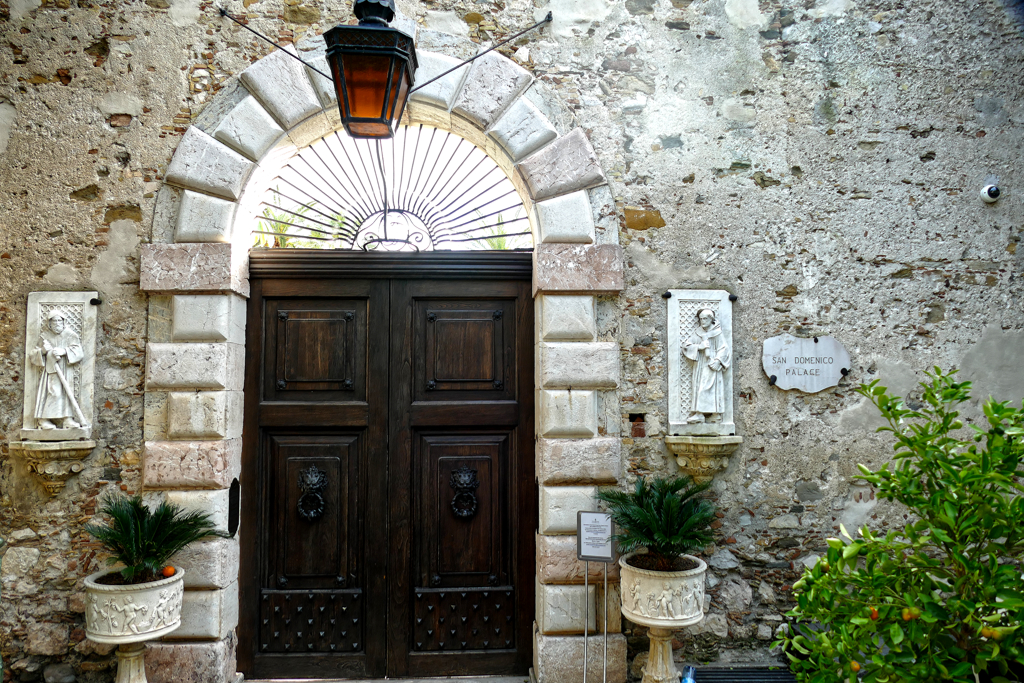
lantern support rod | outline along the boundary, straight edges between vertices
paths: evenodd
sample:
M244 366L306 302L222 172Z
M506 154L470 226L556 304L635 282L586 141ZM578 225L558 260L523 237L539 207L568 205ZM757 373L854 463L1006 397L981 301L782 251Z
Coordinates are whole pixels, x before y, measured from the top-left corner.
M467 65L494 50L503 46L529 32L545 24L553 21L553 13L549 11L544 19L506 39L494 45L486 50L455 66L409 91L409 95ZM333 77L325 73L261 33L252 28L227 12L222 6L219 10L221 16L227 18L268 43L281 50L313 71L327 79L333 81Z
M553 14L549 11L544 19L480 53L461 63L453 67L409 91L409 95L446 76L454 71L467 65L479 58L496 49L545 24L553 21Z
M243 28L297 60L313 71L329 80L333 80L332 76L325 73L286 49L266 36L253 29L235 17L228 13L226 9L222 7L219 10L220 15L229 19Z

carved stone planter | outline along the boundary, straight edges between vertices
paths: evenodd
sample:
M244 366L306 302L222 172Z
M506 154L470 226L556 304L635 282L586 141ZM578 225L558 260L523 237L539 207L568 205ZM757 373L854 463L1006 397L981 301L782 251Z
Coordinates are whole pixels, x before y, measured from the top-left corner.
M132 585L105 585L96 582L98 578L111 572L99 572L85 578L86 598L86 636L95 642L121 644L140 642L161 637L180 627L184 570L177 567L175 574L171 577L148 583Z
M621 611L626 618L635 623L649 627L650 649L648 662L644 669L643 683L678 683L680 675L672 659L672 632L677 629L697 623L703 619L706 563L694 556L685 556L697 562L699 567L688 571L664 572L640 569L629 565L628 560L636 553L623 556L619 561L621 585Z
M673 453L682 472L690 476L697 481L708 481L719 471L723 470L727 467L729 457L744 440L739 436L665 436L665 444Z
M112 572L96 572L85 579L86 597L86 636L95 642L119 644L116 683L147 683L144 662L145 647L143 641L159 638L172 632L180 626L184 588L183 584L184 570L176 567L175 574L168 578L148 583L132 585L108 585L97 583L96 579Z
M25 460L28 468L40 481L51 497L59 494L64 488L68 479L84 469L82 462L96 447L96 442L91 440L82 441L12 441L9 445L11 452L18 455Z

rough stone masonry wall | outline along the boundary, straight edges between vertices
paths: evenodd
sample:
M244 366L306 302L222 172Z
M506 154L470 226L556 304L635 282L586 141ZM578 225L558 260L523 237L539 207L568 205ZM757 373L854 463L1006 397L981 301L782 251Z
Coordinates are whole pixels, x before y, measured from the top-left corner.
M746 443L716 481L722 536L711 555L711 600L705 625L680 635L681 656L713 655L718 642L728 656L766 656L766 642L785 607L786 587L838 522L896 524L902 517L850 482L855 462L881 463L888 449L866 432L875 422L850 386L875 377L908 392L928 364L960 367L987 394L1019 399L1022 391L1022 232L1022 48L1020 12L998 1L745 0L503 1L440 0L400 6L422 26L479 40L507 34L551 9L556 25L519 40L513 58L569 105L562 118L587 132L624 220L619 241L626 248L626 289L621 300L597 298L595 340L621 342L619 425L602 419L597 439L619 437L625 474L676 471L662 441L666 419L664 288L721 286L735 293L737 420ZM139 247L152 239L155 199L180 136L206 111L213 93L269 49L216 16L216 8L196 0L117 2L13 0L0 5L0 208L5 218L0 243L0 537L6 540L0 599L0 644L6 681L58 680L63 661L80 682L111 680L109 651L84 641L80 578L100 568L83 529L103 488L141 489L143 436L146 343L233 343L173 335L170 296L153 298L151 322L138 285ZM36 289L94 289L101 291L96 433L101 445L59 498L48 500L6 447L20 426L26 295ZM797 335L833 334L854 356L853 374L838 389L811 396L771 389L760 370L760 341L785 329ZM348 16L334 2L233 0L226 6L285 43L314 34ZM982 205L976 192L991 179L1006 189L996 205ZM602 389L602 415L616 413Z
M708 549L710 602L705 622L678 634L679 659L763 660L789 602L789 585L825 550L824 538L867 523L887 529L904 521L903 511L877 503L872 489L852 481L858 461L877 467L892 454L884 439L871 433L879 420L852 388L873 378L913 398L922 370L933 365L959 369L976 383L976 397L1024 398L1023 255L1017 248L1024 231L1021 149L1024 139L1024 69L1020 18L999 3L889 2L728 3L690 2L685 9L631 2L609 14L621 21L595 27L594 51L561 52L549 65L576 72L578 62L594 68L564 80L579 88L580 114L610 175L624 214L626 288L621 301L623 451L628 475L678 471L662 440L667 426L665 304L660 295L668 287L722 288L738 295L734 315L737 432L747 440L713 484L721 516L716 545ZM785 331L798 336L834 335L853 356L852 373L836 388L814 395L771 388L761 368L761 341ZM979 201L979 189L996 180L1006 193L994 206ZM643 638L633 638L630 654L645 649Z

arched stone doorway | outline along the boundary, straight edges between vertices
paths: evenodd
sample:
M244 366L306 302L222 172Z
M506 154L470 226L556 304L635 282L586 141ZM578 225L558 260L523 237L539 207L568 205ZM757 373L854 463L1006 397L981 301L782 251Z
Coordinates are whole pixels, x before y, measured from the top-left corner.
M596 156L583 131L577 128L559 133L527 95L534 77L498 53L491 53L414 95L406 112L408 123L423 123L454 132L480 147L508 174L530 212L535 245L533 290L536 301L536 446L539 512L534 670L537 680L568 682L581 678L583 600L590 601L592 616L601 602L593 590L584 594L582 570L574 555L575 510L591 506L595 485L616 482L621 469L618 438L602 436L599 426L599 391L616 387L619 374L618 343L599 341L595 310L596 296L618 294L624 283L612 197ZM167 170L154 224L153 242L142 250L140 287L153 296L152 308L164 324L152 332L148 347L145 485L182 504L210 511L227 527L238 517L234 482L240 475L249 228L259 193L287 157L340 126L329 86L288 56L278 51L250 66L233 85L224 89L182 139ZM238 620L238 542L234 539L200 543L187 559L196 568L187 579L183 626L173 639L152 646L150 658L164 665L200 666L203 680L232 680L235 670L234 633ZM618 629L616 592L609 607L611 680L624 680L625 642ZM420 83L458 63L454 57L420 50ZM592 672L600 675L600 656L591 647Z

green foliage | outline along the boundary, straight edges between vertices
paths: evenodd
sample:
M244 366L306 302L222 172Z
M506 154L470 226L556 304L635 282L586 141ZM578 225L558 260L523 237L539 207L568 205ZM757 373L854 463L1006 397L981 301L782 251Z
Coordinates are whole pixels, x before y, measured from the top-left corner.
M469 242L470 248L500 251L528 248L532 246L531 238L527 235L508 234L510 229L510 223L506 222L502 213L497 213L496 224L489 227L482 227L471 231L474 236L484 238ZM489 219L480 210L476 210L478 224L484 224Z
M86 530L101 543L104 550L111 555L107 564L123 564L124 568L119 571L128 584L143 583L160 579L160 573L171 557L193 542L209 536L228 536L217 530L209 515L201 512L188 512L178 506L164 502L151 511L143 502L141 496L128 497L117 495L106 498L99 511L110 518L109 525L87 525Z
M942 681L976 683L975 672L984 672L995 682L1007 681L1008 668L1024 665L1024 649L1019 632L1024 598L1020 561L1024 552L1024 502L1021 479L1024 454L1024 411L990 399L982 407L987 426L965 429L956 407L969 398L970 385L936 368L924 386L922 409L912 410L875 381L857 390L879 408L895 440L893 461L874 472L860 465L861 478L877 488L879 498L901 502L912 514L904 530L879 536L864 526L858 538L828 539L828 555L793 585L797 606L789 614L798 624L779 640L799 680L818 683L858 679L871 683Z
M708 527L716 518L714 505L699 495L709 488L711 482L697 483L686 475L671 479L655 478L649 482L643 477L638 477L633 492L607 488L600 491L596 497L606 503L621 532L613 537L618 543L621 552L629 553L645 547L659 564L667 568L675 558L682 554L702 548L712 542L714 536Z
M278 188L273 188L271 200L277 205L285 204L291 208L279 210L265 204L261 215L257 217L257 227L253 234L253 246L259 248L301 248L324 249L334 248L337 242L336 235L344 226L344 217L340 214L328 214L316 207L318 202L312 201L308 204L302 204L289 200L278 193ZM315 212L316 216L309 215L310 210ZM301 234L308 234L300 238Z

